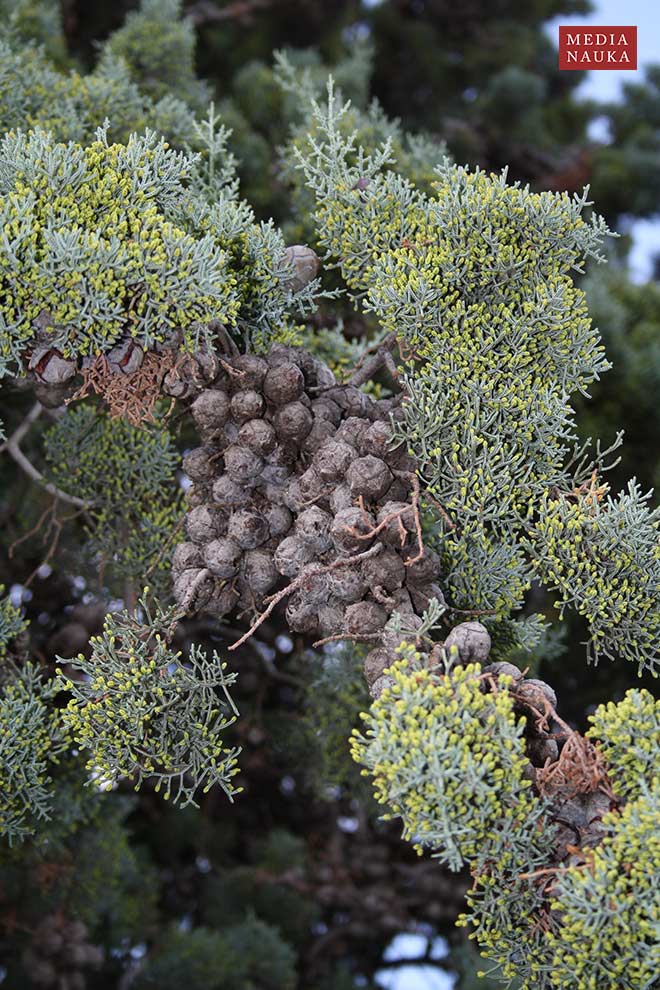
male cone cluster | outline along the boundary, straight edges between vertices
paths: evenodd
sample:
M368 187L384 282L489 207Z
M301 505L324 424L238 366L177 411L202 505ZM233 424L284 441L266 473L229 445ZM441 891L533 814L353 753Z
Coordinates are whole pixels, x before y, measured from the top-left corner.
M422 546L414 495L414 462L402 447L392 447L390 417L396 414L397 400L375 400L352 384L338 385L330 368L303 349L274 345L265 358L245 354L231 360L213 385L199 394L191 409L203 445L187 454L183 467L193 484L188 492L187 539L176 548L173 560L175 598L185 609L200 608L222 617L234 610L256 618L273 595L290 586L290 593L282 597L290 630L318 638L343 637L380 644L384 627L393 612L421 615L432 597L443 597L435 582L440 567L437 555Z

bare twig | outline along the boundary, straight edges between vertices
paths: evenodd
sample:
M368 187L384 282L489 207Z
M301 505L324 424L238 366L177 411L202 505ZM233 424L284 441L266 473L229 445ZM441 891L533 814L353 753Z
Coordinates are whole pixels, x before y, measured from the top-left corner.
M252 21L255 14L268 8L273 0L237 0L222 7L218 7L206 0L200 0L185 10L186 16L198 27L206 23L215 23L230 20Z
M180 612L183 616L192 604L197 590L206 579L212 576L211 571L204 567L197 575L192 582L186 593L185 597L181 604Z
M300 587L306 581L315 576L323 574L345 566L349 566L371 557L382 550L380 543L359 554L344 558L339 558L328 565L316 565L307 569L304 574L301 574L283 589L264 600L268 603L266 609L257 619L242 637L227 648L232 651L237 648L253 635L254 631L261 625L272 612L280 601L287 597Z
M38 401L32 408L18 428L0 448L0 452L6 450L27 476L37 483L46 491L57 499L86 509L90 507L90 503L74 495L70 495L59 488L54 484L46 480L42 473L38 471L21 450L19 444L44 409Z
M359 634L341 633L329 636L313 642L313 646L316 648L332 642L347 640L356 642L381 640L383 634L379 633Z
M371 379L384 364L396 382L400 378L392 357L391 352L397 344L396 334L392 332L376 345L376 352L368 357L367 356L373 348L368 349L358 362L354 371L348 380L348 384L358 387Z

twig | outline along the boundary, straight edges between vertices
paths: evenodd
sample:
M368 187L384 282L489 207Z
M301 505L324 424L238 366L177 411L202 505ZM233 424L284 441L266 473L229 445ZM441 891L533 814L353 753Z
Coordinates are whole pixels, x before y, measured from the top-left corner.
M203 568L194 579L189 588L181 604L180 614L185 614L192 603L193 603L196 592L203 582L203 581L212 576L210 570L206 568Z
M29 477L57 499L85 509L90 508L90 503L74 495L70 495L63 491L54 484L46 480L42 473L38 471L21 450L19 444L44 409L38 401L32 408L18 428L0 448L0 452L6 450L23 471Z
M144 577L148 578L154 570L161 562L166 551L168 550L181 529L185 521L185 517L182 516L179 520L167 539L145 573Z
M413 472L406 472L394 471L395 475L409 478L413 487L412 504L413 516L414 520L419 549L417 555L404 561L405 566L410 566L423 558L424 554L424 548L421 521L419 513L420 487L417 475Z
M440 513L448 528L452 530L456 528L448 513L441 503L427 492L425 492L425 499L433 505Z
M346 640L358 642L380 640L383 635L380 633L360 634L338 633L340 634L331 635L316 641L312 644L315 648L325 645L331 642Z
M345 566L349 566L371 557L380 552L382 547L378 544L359 554L344 558L339 558L329 565L316 565L309 568L283 589L265 599L268 604L266 609L257 619L246 633L238 640L229 646L227 650L234 650L244 643L265 620L269 616L280 601L287 597L300 587L306 581L311 578Z
M19 426L7 441L0 446L0 453L9 448L10 443L20 444L23 437L29 430L31 426L40 416L44 409L40 402L36 402Z
M366 356L373 347L366 351L358 362L354 371L348 380L348 384L358 387L370 380L384 364L396 382L400 377L392 359L391 351L397 344L396 334L392 332L376 345L377 347L376 353L366 358Z
M419 510L420 490L419 481L416 474L411 472L394 471L395 475L409 479L413 489L412 500L410 506L407 505L402 509L389 514L375 526L371 526L367 532L361 533L353 526L342 527L356 539L363 540L371 540L389 523L398 520L402 548L404 546L407 531L401 517L408 511L412 513L418 545L418 553L413 557L408 557L404 562L405 566L410 566L423 558L425 549L423 539ZM362 495L359 499L360 507L366 520L368 516Z
M220 22L228 19L252 21L253 15L270 6L272 0L237 0L220 8L204 0L200 0L196 4L186 9L185 14L197 28L206 23Z

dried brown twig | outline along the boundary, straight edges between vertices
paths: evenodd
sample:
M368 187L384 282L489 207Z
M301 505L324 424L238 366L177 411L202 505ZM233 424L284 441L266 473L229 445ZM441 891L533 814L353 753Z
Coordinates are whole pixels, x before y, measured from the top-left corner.
M383 549L379 544L361 553L349 557L339 558L327 565L314 565L298 576L283 589L265 599L267 607L242 637L228 647L229 651L236 649L252 636L256 629L267 619L279 602L290 595L307 581L312 578L346 566L350 566L375 555Z
M130 374L112 371L106 356L100 355L93 359L88 366L82 369L83 384L68 401L68 403L84 398L91 394L99 394L106 403L111 416L124 418L133 426L138 427L144 422L156 422L155 408L158 401L162 396L161 387L164 376L171 370L178 369L188 356L172 350L160 354L150 351L145 354L140 367Z
M33 465L20 448L20 442L27 433L32 425L39 417L44 409L38 401L32 408L23 421L15 431L3 444L0 448L0 452L7 451L24 473L55 498L84 509L90 507L90 503L74 495L68 494L46 479L40 471Z

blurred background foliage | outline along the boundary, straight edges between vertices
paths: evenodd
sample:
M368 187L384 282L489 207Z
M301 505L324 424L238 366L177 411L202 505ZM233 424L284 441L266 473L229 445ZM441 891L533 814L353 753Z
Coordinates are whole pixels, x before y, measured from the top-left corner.
M74 768L65 762L57 769L59 799L52 822L33 839L0 858L0 986L178 988L183 981L193 990L343 990L393 986L410 962L395 952L399 933L414 932L419 961L451 982L404 984L488 989L471 951L452 930L466 885L399 841L396 823L380 823L359 774L349 761L346 738L367 698L363 684L341 654L315 655L268 622L241 650L236 698L242 717L236 728L245 793L233 806L211 791L200 809L172 810L147 791L137 797L80 790ZM139 90L156 100L171 92L199 116L211 98L231 133L242 193L261 218L275 217L290 241L315 241L305 217L307 195L279 154L301 132L308 93L321 93L329 70L354 106L352 124L368 144L390 135L406 172L424 185L444 148L457 161L508 172L536 189L577 190L590 183L592 199L614 229L627 217L653 218L660 193L660 65L641 70L616 104L576 99L581 72L559 73L555 45L543 27L550 18L589 11L589 0L465 0L460 5L443 0L334 0L147 0L139 12L131 0L0 0L0 12L13 38L35 39L62 71L90 72L102 61L123 58ZM140 519L128 517L130 544L106 552L93 541L85 512L51 501L5 458L0 458L0 577L30 621L29 650L50 670L56 657L87 651L106 610L130 599L145 572L160 581L157 548L176 513L181 474L165 463L160 480L162 511L146 545L153 557L137 558ZM647 488L660 484L660 289L656 281L631 282L626 267L629 237L613 245L610 264L591 270L582 282L613 367L581 405L582 433L611 442L619 428L626 431L620 462L609 478L615 492L631 476ZM564 715L581 727L592 708L638 682L626 665L585 668L579 623L569 625L560 642L556 631L543 657L529 659L558 690ZM320 308L309 324L329 361L352 363L357 342L373 333L374 325L343 302ZM182 624L176 645L185 650L192 641L223 651L234 631L199 618ZM35 401L28 393L0 386L0 416L10 433ZM195 444L189 422L175 416L164 444L181 452ZM24 440L25 450L46 470L48 452L37 430ZM553 616L552 604L533 591L529 608ZM103 519L110 533L121 508L120 491ZM60 465L60 484L76 473Z

